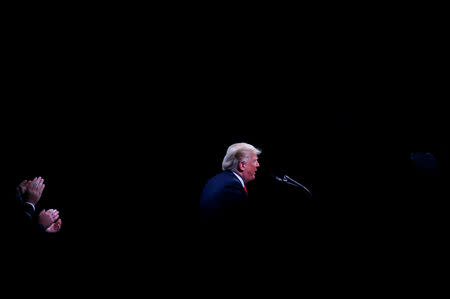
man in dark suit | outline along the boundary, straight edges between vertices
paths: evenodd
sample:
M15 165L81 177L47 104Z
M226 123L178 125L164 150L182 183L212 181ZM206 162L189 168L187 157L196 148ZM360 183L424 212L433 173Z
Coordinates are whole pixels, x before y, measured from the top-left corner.
M255 179L255 174L259 165L258 156L262 151L247 143L235 143L228 148L222 163L222 172L209 179L203 189L200 201L200 228L205 237L219 238L224 237L238 238L247 232L249 227L248 195L246 185L249 182Z

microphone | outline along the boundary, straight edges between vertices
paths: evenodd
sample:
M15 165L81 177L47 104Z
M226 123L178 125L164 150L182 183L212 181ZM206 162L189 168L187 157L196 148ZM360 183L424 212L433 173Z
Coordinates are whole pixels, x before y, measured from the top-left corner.
M302 188L308 195L311 199L312 198L312 194L310 190L302 184L298 182L286 175L283 176L283 178L281 178L275 175L270 173L269 176L277 180L278 181L285 183L289 185Z
M283 179L287 184L288 182L288 180L295 183L296 186L301 187L305 192L306 190L306 192L310 198L312 198L312 194L310 190L300 183L294 180L286 175L285 175Z
M282 181L284 180L279 177L271 173L270 173L267 175L281 182L284 182Z

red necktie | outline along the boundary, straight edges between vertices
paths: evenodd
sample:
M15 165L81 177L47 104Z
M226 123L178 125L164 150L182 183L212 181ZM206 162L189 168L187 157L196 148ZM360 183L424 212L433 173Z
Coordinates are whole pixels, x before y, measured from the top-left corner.
M244 184L244 189L248 196L248 192L246 186Z

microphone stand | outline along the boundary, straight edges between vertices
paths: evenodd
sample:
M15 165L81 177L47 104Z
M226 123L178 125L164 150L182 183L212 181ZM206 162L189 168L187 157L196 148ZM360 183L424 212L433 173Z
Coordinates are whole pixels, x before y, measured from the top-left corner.
M290 185L302 188L308 195L311 199L312 198L312 194L310 190L300 183L298 182L286 175L284 175L283 179L283 183L284 182Z

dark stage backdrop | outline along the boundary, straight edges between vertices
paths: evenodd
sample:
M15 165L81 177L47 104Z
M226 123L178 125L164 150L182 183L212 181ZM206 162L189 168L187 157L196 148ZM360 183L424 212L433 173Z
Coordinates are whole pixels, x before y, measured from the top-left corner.
M112 265L129 267L188 260L200 252L196 232L199 199L204 183L219 171L227 147L234 142L248 142L262 149L257 179L249 184L248 188L260 230L258 238L258 249L251 256L269 252L272 256L322 257L326 259L346 255L356 256L377 252L380 259L389 253L400 254L409 246L441 248L438 244L445 225L448 191L444 188L448 177L448 142L445 136L445 114L438 109L410 110L366 109L360 106L355 110L303 105L303 100L293 100L282 105L251 103L242 106L243 113L230 112L223 100L223 109L196 110L194 104L182 106L192 108L171 110L169 105L147 108L143 105L119 106L89 110L85 104L70 112L48 117L43 121L34 118L15 127L7 133L5 157L7 161L3 175L10 188L24 178L43 176L47 184L40 206L59 209L63 218L63 230L49 241L50 252L69 270L88 265L104 273ZM413 165L411 152L432 153L438 162L440 171L429 175ZM309 199L303 192L269 178L268 173L289 176L308 186L313 193L313 199Z
M190 278L197 268L196 257L208 248L199 248L196 233L200 193L207 179L218 172L225 150L231 143L245 141L263 149L257 179L248 186L261 230L259 247L245 253L244 258L263 257L255 259L264 276L268 263L291 266L296 274L308 260L323 274L337 262L336 271L347 269L350 261L367 271L367 263L387 265L385 261L404 261L405 269L416 269L417 256L424 257L426 265L436 255L447 232L448 165L447 110L437 103L447 100L447 80L443 75L447 55L436 25L428 30L405 21L397 30L387 22L384 31L378 17L370 20L363 12L357 21L333 11L330 19L321 8L315 16L309 9L289 19L284 13L253 14L263 19L254 22L248 12L239 20L228 15L223 19L199 20L195 29L167 19L154 25L138 24L143 18L134 18L135 22L100 22L100 31L87 23L80 29L78 18L68 26L49 21L47 28L39 28L36 22L20 31L17 21L10 24L17 30L5 30L14 38L6 42L1 117L3 191L9 190L24 178L43 176L47 185L39 208L58 208L63 218L63 230L50 239L42 255L35 255L36 267L42 261L57 262L58 276L72 283L65 291L80 289L77 283L84 274L92 279L92 285L99 288L99 281L121 282L127 278L147 287L148 273L171 282L182 261L194 261L181 276ZM269 174L288 175L310 187L314 197L310 200L301 192L270 179ZM439 166L439 172L427 172L427 161L419 161L431 153ZM293 272L278 268L268 276Z
M147 211L153 216L152 207L173 208L177 214L186 213L184 204L196 205L206 180L221 170L221 163L227 147L234 142L247 142L261 148L260 167L255 181L249 184L249 190L264 209L277 208L291 212L298 211L314 202L314 209L334 209L358 213L362 210L385 207L400 207L411 195L418 204L422 200L410 189L417 186L413 180L420 180L420 170L415 169L410 156L412 152L431 152L441 169L436 177L441 178L448 173L448 143L444 137L444 114L433 109L395 111L362 109L352 111L309 106L299 100L280 105L258 104L243 105L243 115L234 117L223 103L224 109L188 110L171 114L167 107L142 112L139 105L122 109L118 107L89 110L84 107L74 114L62 111L58 116L47 116L45 121L35 120L18 124L5 135L5 156L9 182L16 183L21 179L42 175L47 184L42 205L58 206L67 218L64 228L65 234L96 236L98 229L109 228L111 223L132 217L133 213ZM308 199L305 193L274 181L268 174L288 175L313 190L314 200ZM97 227L90 231L87 223L98 218ZM162 118L154 121L153 114L159 114ZM116 229L126 232L121 224Z
M124 66L115 68L107 58L93 65L91 60L71 60L63 69L77 69L69 76L58 76L58 72L39 80L37 71L24 74L11 71L7 101L15 104L3 111L2 126L5 165L3 177L11 187L24 178L43 176L47 184L41 206L59 208L64 219L63 231L52 239L62 244L65 260L78 254L95 258L109 252L121 257L144 256L151 250L179 252L195 246L198 202L205 181L218 172L227 147L234 142L248 142L262 149L260 170L249 188L262 231L267 233L267 240L286 242L300 235L323 249L338 243L378 240L383 244L386 239L396 240L399 232L404 239L425 228L438 234L445 206L444 195L449 195L443 184L448 177L448 143L445 132L447 117L443 108L432 101L440 99L438 78L410 75L399 80L382 59L374 61L336 51L331 57L324 48L307 47L301 52L288 42L267 49L264 37L260 43L242 41L246 50L242 52L231 47L220 47L220 43L208 51L180 57L173 50L166 53L167 61L148 76L145 71L135 72ZM437 159L441 171L428 177L411 160L411 152L430 153ZM303 192L278 183L269 177L270 172L279 176L288 175L309 187L313 193L313 200L308 199ZM131 60L130 64L139 65L140 61ZM38 63L33 70L43 69Z

